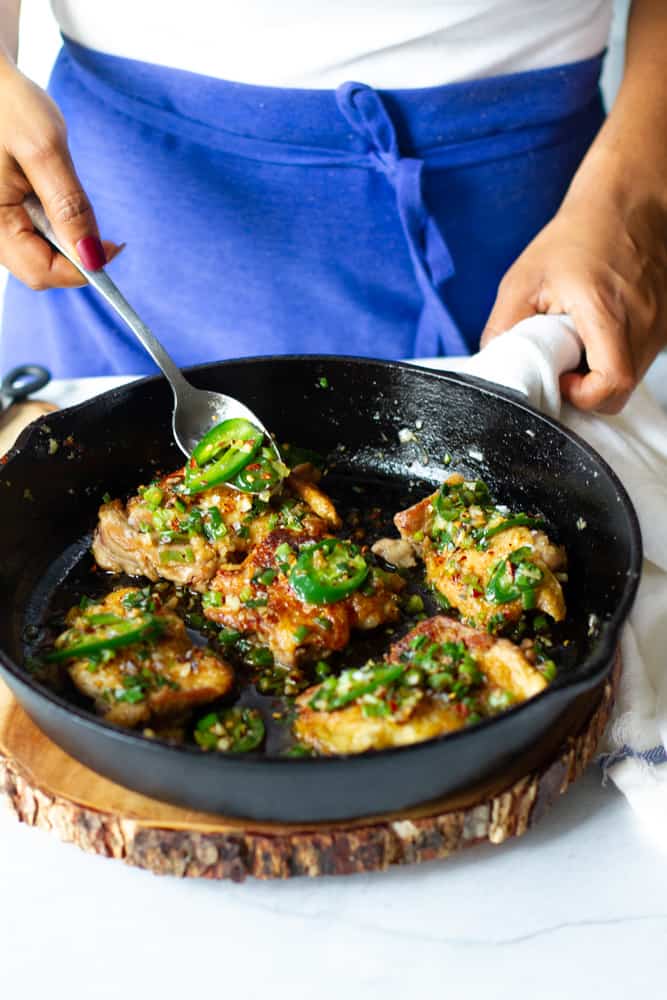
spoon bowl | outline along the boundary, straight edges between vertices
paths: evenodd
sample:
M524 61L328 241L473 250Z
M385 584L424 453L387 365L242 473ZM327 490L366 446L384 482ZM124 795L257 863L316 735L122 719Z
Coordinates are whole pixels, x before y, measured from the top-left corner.
M225 394L197 389L189 383L166 350L128 302L103 268L93 271L86 269L75 254L60 243L38 199L32 194L24 199L23 205L35 229L56 249L67 258L126 323L166 377L173 391L174 401L172 425L174 440L188 459L198 443L212 427L223 421L243 417L263 432L277 460L281 462L281 456L271 436L258 417L241 402ZM243 489L248 493L258 493L262 490ZM229 481L229 488L239 489Z
M183 377L183 383L174 394L174 405L172 423L173 437L181 450L188 458L198 443L213 426L227 420L235 418L244 418L264 432L265 436L270 443L277 458L280 459L280 455L269 433L257 416L247 407L239 401L226 395L212 391L196 389ZM237 489L230 481L226 485Z

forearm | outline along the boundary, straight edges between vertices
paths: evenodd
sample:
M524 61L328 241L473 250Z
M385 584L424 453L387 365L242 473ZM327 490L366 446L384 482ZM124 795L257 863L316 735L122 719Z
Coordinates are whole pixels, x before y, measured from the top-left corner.
M667 3L663 0L633 0L628 26L624 78L615 103L605 123L575 176L565 203L592 197L596 200L610 192L631 207L647 201L667 214L667 57Z
M7 61L16 62L18 50L18 31L20 7L20 0L0 0L0 63Z

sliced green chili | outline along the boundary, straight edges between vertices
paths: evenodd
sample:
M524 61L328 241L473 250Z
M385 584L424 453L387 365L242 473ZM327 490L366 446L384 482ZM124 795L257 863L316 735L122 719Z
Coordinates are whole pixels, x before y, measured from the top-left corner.
M486 590L486 599L495 603L507 603L521 598L525 608L530 609L534 607L536 602L536 590L543 578L544 574L541 568L531 561L533 550L528 546L523 546L511 553L505 558L499 561L493 569Z
M182 563L189 564L195 561L193 550L189 547L182 549L164 549L159 552L159 560L162 565L177 563Z
M241 707L233 707L218 712L210 713L198 722L194 734L196 742L203 750L217 750L238 753L247 752L257 749L261 744L265 735L265 727L261 715L256 709Z
M193 494L228 481L238 474L254 457L259 450L264 436L263 432L250 422L242 418L235 418L218 424L207 433L194 450L185 470L185 488L188 493Z
M250 462L231 480L232 484L242 491L255 493L273 489L290 473L288 467L277 460L271 448L262 448L259 454Z
M381 663L379 664L368 664L363 667L344 671L338 676L325 679L310 701L309 706L318 711L332 711L342 708L363 696L391 684L401 677L405 671L405 665Z
M132 618L125 618L111 614L101 614L85 616L83 627L73 627L66 631L58 640L58 647L45 656L46 662L61 662L66 660L82 658L109 650L113 650L145 641L156 639L164 630L164 622L149 612Z
M302 549L289 575L290 587L302 601L313 604L330 604L342 600L360 588L364 582L369 572L369 566L355 545L351 543L333 538L327 538L315 544Z

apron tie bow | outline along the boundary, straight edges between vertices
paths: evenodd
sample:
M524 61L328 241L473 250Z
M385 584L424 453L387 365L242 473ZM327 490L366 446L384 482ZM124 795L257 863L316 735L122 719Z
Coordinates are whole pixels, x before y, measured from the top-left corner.
M454 262L444 237L424 202L422 187L423 159L401 156L394 125L379 94L367 85L350 82L342 85L335 91L338 108L351 126L368 144L368 158L374 169L384 174L395 191L398 212L416 278L424 299L425 308L421 317L415 345L415 355L420 356L469 354L469 349L440 295L438 287L455 273Z

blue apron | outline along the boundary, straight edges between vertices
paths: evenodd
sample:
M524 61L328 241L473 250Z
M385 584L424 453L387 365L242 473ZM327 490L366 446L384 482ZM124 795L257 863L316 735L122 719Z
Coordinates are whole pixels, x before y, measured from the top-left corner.
M602 56L560 67L425 89L376 91L361 83L343 83L336 91L271 88L237 84L99 53L65 40L48 88L67 120L72 157L94 206L103 237L128 245L109 270L127 297L181 365L247 355L291 353L340 353L388 358L474 352L503 273L558 208L572 176L604 118L598 83ZM11 278L6 293L0 352L2 370L21 362L40 361L57 376L152 372L152 361L97 295L88 289L33 292Z

